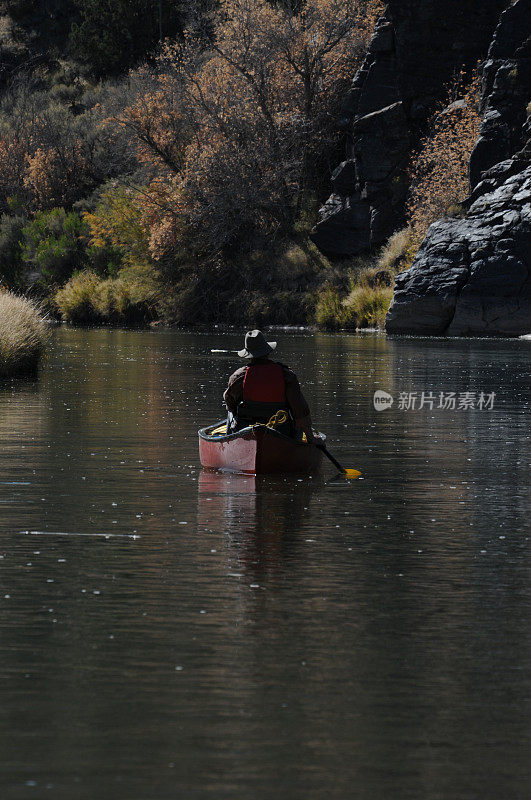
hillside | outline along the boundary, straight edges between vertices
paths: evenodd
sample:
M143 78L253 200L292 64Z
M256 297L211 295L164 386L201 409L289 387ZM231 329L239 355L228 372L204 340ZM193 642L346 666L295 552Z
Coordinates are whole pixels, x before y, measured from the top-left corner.
M155 3L150 0L57 0L44 4L5 0L0 5L0 285L44 299L52 312L73 323L209 325L213 323L314 323L333 328L383 324L398 272L397 285L388 330L428 330L421 320L423 275L437 260L436 247L419 247L430 224L443 215L475 214L484 171L519 153L506 178L528 162L521 129L526 117L529 55L525 43L529 21L520 0L506 9L507 0L400 2L320 0L297 7L272 5L264 0L231 0L219 6L207 0L191 4ZM526 202L522 203L517 252L527 240ZM523 301L517 328L528 326L528 309ZM466 204L470 155L474 194ZM519 255L512 280L516 288L523 263ZM501 179L498 171L485 188L497 189ZM487 327L485 333L509 333L509 329ZM461 334L469 331L465 323L451 330ZM482 236L490 238L482 211ZM433 330L449 328L446 316Z

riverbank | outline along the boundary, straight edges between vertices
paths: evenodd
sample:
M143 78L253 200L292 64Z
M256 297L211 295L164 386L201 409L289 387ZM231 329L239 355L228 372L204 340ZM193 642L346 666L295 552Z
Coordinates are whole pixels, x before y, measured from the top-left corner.
M36 305L29 300L10 293L0 293L0 378L30 374L36 370L44 352L48 335L47 328Z
M412 256L411 230L406 229L396 232L378 254L332 262L304 235L256 250L249 254L234 254L231 258L184 269L181 279L169 281L164 274L145 267L122 270L113 278L102 277L93 270L84 270L73 275L63 287L49 298L55 312L65 322L76 325L100 325L138 327L160 324L170 327L210 327L215 324L255 327L277 325L316 327L324 330L382 328L392 298L394 278L398 272L408 267Z

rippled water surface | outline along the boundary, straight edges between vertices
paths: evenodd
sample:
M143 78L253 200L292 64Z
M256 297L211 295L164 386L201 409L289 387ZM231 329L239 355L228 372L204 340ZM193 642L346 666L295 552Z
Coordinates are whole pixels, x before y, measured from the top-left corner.
M364 472L358 481L335 480L331 464L319 479L257 478L206 473L198 465L196 428L222 417L221 393L235 356L209 350L241 347L240 335L59 330L37 383L19 381L0 385L0 796L5 800L165 800L169 798L285 800L357 799L364 800L527 800L531 797L530 452L529 341L461 341L278 333L280 358L294 367L303 383L316 422L339 460ZM438 410L439 392L496 392L493 410ZM434 392L434 409L401 410L399 392ZM394 396L392 409L376 413L371 398L377 388Z

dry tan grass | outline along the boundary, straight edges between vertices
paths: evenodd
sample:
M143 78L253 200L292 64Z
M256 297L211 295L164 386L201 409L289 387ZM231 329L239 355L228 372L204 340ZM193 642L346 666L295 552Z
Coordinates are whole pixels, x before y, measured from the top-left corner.
M372 327L383 327L386 315L393 296L393 288L386 286L370 286L367 282L362 282L354 287L344 302L345 318L347 322L354 318L357 328Z
M31 301L8 292L0 292L0 377L29 373L35 370L44 351L48 335L48 330L37 308Z
M90 324L98 321L98 315L95 310L92 302L95 293L100 285L101 280L96 273L89 271L84 271L71 277L62 289L57 292L55 300L63 320L79 324Z
M72 324L87 325L101 324L136 325L146 324L156 317L160 291L155 279L150 273L131 270L121 272L117 278L103 279L93 272L85 271L74 275L55 296L55 301L63 320Z
M405 268L404 265L409 266L411 251L416 252L416 248L413 242L413 232L408 226L393 233L383 247L379 255L376 267L378 270L401 271Z
M339 291L336 287L327 284L320 292L317 298L315 310L315 319L319 327L330 330L338 329L344 326L344 311L345 311Z
M371 327L383 327L386 315L393 296L393 287L370 282L373 276L369 271L360 277L356 278L347 297L343 299L337 287L329 285L324 287L318 295L315 311L315 318L318 326L329 330L362 328Z

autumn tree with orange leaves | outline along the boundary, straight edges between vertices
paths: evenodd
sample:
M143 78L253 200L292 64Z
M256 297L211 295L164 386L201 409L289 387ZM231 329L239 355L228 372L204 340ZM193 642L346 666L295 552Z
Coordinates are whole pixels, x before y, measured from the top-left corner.
M186 240L205 253L219 253L228 246L246 246L258 236L279 237L291 230L306 202L329 174L328 158L333 159L338 137L336 122L342 97L364 53L376 19L382 8L378 0L319 0L303 5L298 12L286 6L273 6L263 0L225 0L214 18L211 37L187 31L182 41L167 42L158 60L156 76L144 68L132 77L142 88L134 102L111 122L127 130L135 144L138 157L153 177L142 190L153 256L161 259Z
M471 152L477 140L482 117L480 107L481 82L478 74L464 86L465 75L459 75L450 88L450 104L446 103L436 112L432 120L429 132L422 141L419 149L412 159L410 192L407 208L408 219L416 245L420 244L430 224L454 209L467 196L469 188L468 166Z
M129 142L121 132L106 124L108 109L97 103L77 114L73 114L60 103L52 103L46 93L40 90L38 81L23 73L2 96L0 104L0 213L6 213L13 209L27 213L61 206L70 207L91 192L104 181L127 168L131 159Z

